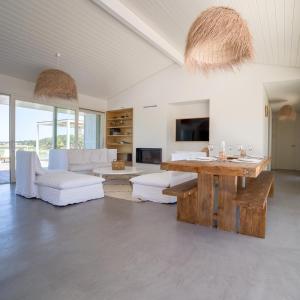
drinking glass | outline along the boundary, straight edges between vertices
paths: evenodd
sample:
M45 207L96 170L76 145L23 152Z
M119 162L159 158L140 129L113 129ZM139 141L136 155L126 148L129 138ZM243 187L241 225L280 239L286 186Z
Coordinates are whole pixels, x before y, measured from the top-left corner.
M246 155L246 151L244 147L242 146L244 145L239 145L238 148L240 158L241 157L245 157Z
M233 145L229 145L228 148L228 152L229 156L233 156Z
M208 154L210 158L212 155L212 153L214 148L215 147L211 144L208 145L208 152L209 150Z
M253 146L252 145L248 145L247 148L247 156L251 157L252 156Z

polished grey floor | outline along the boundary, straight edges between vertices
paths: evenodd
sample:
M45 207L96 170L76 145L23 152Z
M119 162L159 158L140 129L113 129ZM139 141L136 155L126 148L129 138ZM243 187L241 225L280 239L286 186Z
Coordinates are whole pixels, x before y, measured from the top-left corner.
M30 200L14 196L14 186L4 185L0 186L0 300L36 300L127 299L152 300L156 299L235 300L269 300L300 299L300 173L276 173L276 197L269 203L267 236L265 240L210 229L195 225L176 222L175 217L176 207L151 203L134 203L127 201L108 198L63 208L57 208L38 200Z

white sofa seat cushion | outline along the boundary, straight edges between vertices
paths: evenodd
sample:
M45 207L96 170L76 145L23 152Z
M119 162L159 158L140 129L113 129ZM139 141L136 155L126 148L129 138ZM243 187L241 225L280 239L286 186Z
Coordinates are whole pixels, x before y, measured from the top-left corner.
M161 187L165 188L174 186L193 179L197 178L197 174L193 173L186 172L182 172L166 171L167 172L154 173L142 175L135 177L129 180L134 184L137 184L149 186Z
M106 181L104 179L99 177L82 174L74 173L72 172L63 171L59 172L49 172L45 174L38 176L37 175L36 184L38 185L45 186L60 190L67 189L77 188L91 185L100 184L104 181Z

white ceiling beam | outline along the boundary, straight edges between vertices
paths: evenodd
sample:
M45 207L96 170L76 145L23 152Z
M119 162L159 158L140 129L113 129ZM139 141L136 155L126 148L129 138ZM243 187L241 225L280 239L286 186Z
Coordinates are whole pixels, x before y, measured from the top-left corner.
M125 25L152 45L164 54L169 58L178 64L182 66L184 63L184 59L183 55L166 40L143 21L135 14L124 5L121 1L117 0L92 0L95 4L99 6L123 24Z

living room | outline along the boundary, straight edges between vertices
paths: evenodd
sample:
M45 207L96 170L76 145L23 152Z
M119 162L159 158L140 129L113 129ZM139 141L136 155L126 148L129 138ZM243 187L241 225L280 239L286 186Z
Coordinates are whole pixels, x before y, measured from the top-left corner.
M206 299L299 299L300 265L299 221L300 205L300 87L300 2L296 0L255 1L247 0L74 0L24 1L15 0L0 2L0 299Z

